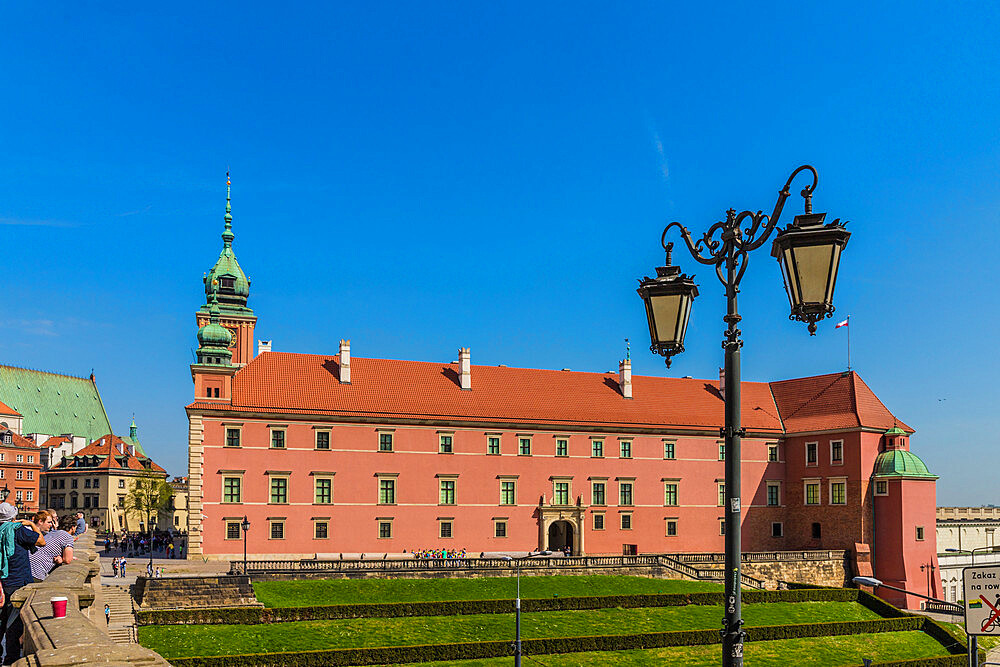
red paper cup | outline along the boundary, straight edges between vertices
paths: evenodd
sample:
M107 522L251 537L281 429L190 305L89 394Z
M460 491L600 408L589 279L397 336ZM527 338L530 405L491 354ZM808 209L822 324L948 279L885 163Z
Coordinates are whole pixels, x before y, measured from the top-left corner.
M51 601L53 609L53 614L54 618L66 618L68 597L59 596L51 598Z

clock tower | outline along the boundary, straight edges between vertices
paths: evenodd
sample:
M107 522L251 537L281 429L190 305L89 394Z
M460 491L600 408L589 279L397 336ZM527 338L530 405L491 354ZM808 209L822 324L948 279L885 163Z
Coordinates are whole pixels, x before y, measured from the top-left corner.
M253 357L254 330L256 318L253 312L247 305L250 283L240 266L232 249L233 240L231 206L231 182L227 171L227 192L224 230L222 234L223 248L217 262L203 278L207 303L196 312L196 319L199 329L210 324L212 305L214 301L218 312L218 325L227 330L230 336L227 348L231 353L231 365L241 367L249 363Z

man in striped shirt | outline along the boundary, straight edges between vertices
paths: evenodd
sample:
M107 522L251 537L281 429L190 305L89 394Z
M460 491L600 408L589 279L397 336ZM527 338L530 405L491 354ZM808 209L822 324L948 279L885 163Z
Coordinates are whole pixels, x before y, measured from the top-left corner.
M44 580L47 576L57 565L71 562L73 558L73 547L74 539L72 534L75 529L76 519L71 516L62 519L58 530L53 530L54 517L44 510L37 513L34 518L34 522L38 529L45 537L45 545L37 548L34 552L30 554L31 574L36 582Z

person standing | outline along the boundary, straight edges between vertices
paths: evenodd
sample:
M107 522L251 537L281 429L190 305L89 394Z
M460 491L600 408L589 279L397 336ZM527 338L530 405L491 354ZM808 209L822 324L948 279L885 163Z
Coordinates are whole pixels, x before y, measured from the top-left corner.
M20 658L23 626L18 610L13 607L11 597L19 588L33 581L31 572L30 551L45 544L45 538L39 533L32 529L33 523L27 520L17 521L17 508L5 502L0 504L0 587L2 591L3 606L0 610L0 624L3 628L4 636L4 652L2 665L10 665Z
M104 604L104 611L106 618L106 624L110 626L110 621L111 611L109 603Z
M126 568L127 560L124 555L120 558L119 565L119 574L121 578L126 578Z
M54 529L52 517L48 512L43 511L36 514L34 518L35 530L45 536L45 545L37 548L29 556L32 576L35 582L43 581L52 570L58 565L73 562L73 537L70 531L74 529L75 522L72 517L64 518L60 529Z

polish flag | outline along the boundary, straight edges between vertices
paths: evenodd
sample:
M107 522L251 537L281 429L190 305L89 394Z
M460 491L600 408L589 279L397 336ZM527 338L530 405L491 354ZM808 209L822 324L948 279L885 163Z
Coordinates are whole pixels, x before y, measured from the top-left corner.
M836 324L835 328L838 328L849 325L849 316L848 319L846 319L837 324Z

